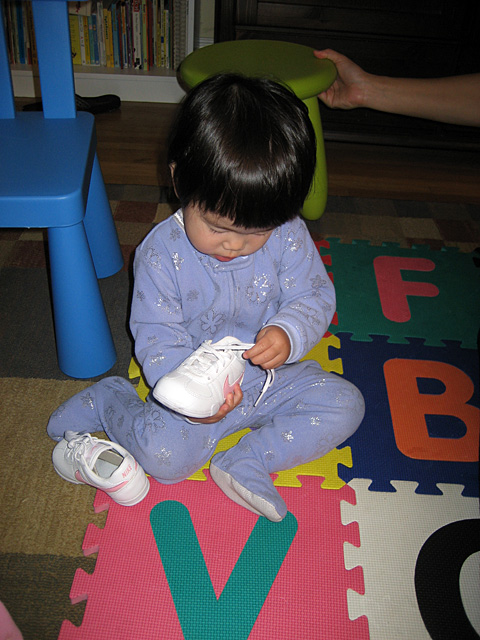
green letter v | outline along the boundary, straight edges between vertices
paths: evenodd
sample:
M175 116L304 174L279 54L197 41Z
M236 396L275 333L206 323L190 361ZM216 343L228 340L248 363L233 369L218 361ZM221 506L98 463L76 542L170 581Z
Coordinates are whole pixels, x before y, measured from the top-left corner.
M188 509L178 501L163 501L152 509L150 517L151 525L185 640L246 640L258 616L299 527L296 518L289 512L281 523L273 523L262 517L259 518L220 596L217 600L213 587Z

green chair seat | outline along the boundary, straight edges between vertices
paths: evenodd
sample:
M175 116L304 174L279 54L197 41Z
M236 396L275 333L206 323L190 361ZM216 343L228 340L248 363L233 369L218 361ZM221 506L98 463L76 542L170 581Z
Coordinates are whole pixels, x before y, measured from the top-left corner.
M336 68L330 60L320 60L315 57L311 48L293 43L267 40L238 40L218 43L196 50L184 59L180 68L180 74L187 87L191 88L211 76L219 73L234 72L249 76L259 76L266 77L288 86L307 106L317 139L317 164L312 188L304 204L303 211L304 217L312 220L320 218L324 211L327 197L327 172L322 128L317 95L328 88L336 78Z

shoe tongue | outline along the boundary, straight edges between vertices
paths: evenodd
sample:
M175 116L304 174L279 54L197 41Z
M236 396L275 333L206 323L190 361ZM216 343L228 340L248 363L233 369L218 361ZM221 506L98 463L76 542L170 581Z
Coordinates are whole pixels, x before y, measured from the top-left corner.
M204 375L206 371L219 362L220 358L216 353L203 352L200 357L196 357L191 361L190 365L190 369L193 374L198 375Z
M93 447L86 461L90 469L101 477L105 479L113 480L117 475L121 474L125 466L126 459L117 451L107 444L100 443Z
M207 353L203 353L201 358L195 358L192 363L192 368L200 372L204 371L212 365L219 361L219 357L215 354Z
M111 450L110 444L101 442L98 442L89 450L88 455L85 455L85 458L91 468L94 467L99 457L103 452Z

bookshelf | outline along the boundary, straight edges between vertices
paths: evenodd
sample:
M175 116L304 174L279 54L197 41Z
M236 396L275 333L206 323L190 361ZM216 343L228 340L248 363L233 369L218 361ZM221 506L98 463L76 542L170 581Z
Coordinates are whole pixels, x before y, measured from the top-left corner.
M184 97L184 91L178 82L175 67L194 47L195 11L195 0L123 0L118 2L106 0L102 3L95 0L87 2L69 2L69 11L71 23L72 51L76 94L86 97L113 93L123 101L177 103ZM160 24L159 13L165 6L172 10L172 17L174 8L182 12L182 20L170 31L172 42L160 45L160 25L158 29L158 45L153 35L154 29L150 25L151 45L143 38L144 49L149 47L150 59L133 61L134 53L127 53L128 46L133 48L133 26L130 15L123 23L124 52L119 54L117 41L116 61L112 65L113 57L107 67L105 44L105 25L102 33L95 37L96 57L94 61L93 39L90 33L91 54L89 49L87 55L88 64L84 64L86 55L83 41L81 54L78 42L78 33L74 34L77 20L85 25L85 34L92 9L97 19L98 4L105 16L120 5L124 8L135 4L145 11L144 26L147 20ZM19 57L18 45L11 39L11 58L12 78L15 96L37 98L41 96L38 74L35 63L35 53L31 35L24 35L25 45L21 63ZM14 25L11 14L7 18L7 31L18 30L19 12ZM24 12L28 2L11 0L10 5L20 5ZM23 25L28 32L30 19L27 12L23 20ZM182 40L179 48L175 42L175 57L173 38ZM163 47L169 47L169 56L164 56ZM80 5L84 14L74 14ZM118 25L118 32L122 38L121 29ZM143 25L139 34L143 35ZM158 46L158 54L153 51ZM155 15L152 10L155 4ZM20 38L18 32L14 36Z

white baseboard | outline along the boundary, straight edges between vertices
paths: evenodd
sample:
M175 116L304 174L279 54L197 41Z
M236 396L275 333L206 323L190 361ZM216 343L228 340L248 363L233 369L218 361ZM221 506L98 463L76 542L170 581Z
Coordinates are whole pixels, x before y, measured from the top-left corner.
M173 71L154 70L149 72L133 71L125 71L95 67L75 70L75 92L82 97L89 97L110 94L118 95L122 101L177 103L182 99L185 94L178 81L177 76ZM30 68L12 68L12 77L15 96L37 98L41 95L38 76L34 75Z

